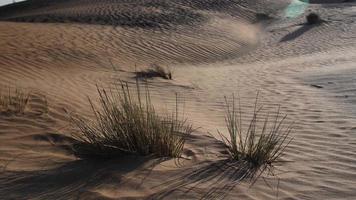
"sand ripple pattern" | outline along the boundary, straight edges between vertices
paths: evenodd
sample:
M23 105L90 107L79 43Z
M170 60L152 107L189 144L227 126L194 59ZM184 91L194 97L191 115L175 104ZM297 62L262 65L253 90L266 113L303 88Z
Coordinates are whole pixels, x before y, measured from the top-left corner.
M309 9L320 13L327 22L317 26L303 25L304 15L291 19L283 17L282 4L270 7L271 1L245 1L223 0L218 4L212 0L185 1L181 0L171 1L173 8L198 15L197 19L188 19L189 23L178 22L180 18L168 18L161 21L154 19L154 26L126 25L121 22L115 25L101 25L95 21L83 24L71 23L24 23L24 19L39 20L52 20L59 16L66 20L95 13L102 20L118 20L132 17L129 12L123 14L125 10L137 4L137 13L160 13L169 1L91 1L95 7L88 6L88 1L67 1L63 0L55 2L39 1L36 8L31 7L29 2L26 12L10 12L11 8L2 8L0 18L8 22L0 22L0 84L28 88L34 91L28 114L23 116L0 116L0 167L6 167L8 171L0 176L0 193L8 195L12 199L20 198L25 191L29 198L86 199L91 198L120 199L152 199L166 189L161 181L189 172L190 168L175 168L166 163L154 169L144 165L138 159L134 162L108 163L96 165L76 161L66 148L73 130L69 126L66 111L73 111L90 116L87 96L96 98L95 83L110 87L120 79L135 83L133 71L151 63L172 65L174 81L155 79L148 81L153 101L162 106L161 110L173 108L177 91L185 114L197 127L201 127L199 134L216 133L216 128L224 132L224 95L239 94L243 108L244 119L249 119L256 92L260 90L260 102L265 105L264 112L273 112L278 104L291 122L295 121L294 140L285 157L290 162L281 167L279 189L267 187L263 180L258 181L252 189L244 182L228 192L226 199L296 199L354 199L356 195L354 188L356 184L356 98L355 94L356 30L356 6L354 2L335 4L311 4ZM204 136L197 136L187 147L196 155L194 159L201 161L221 151L221 146ZM194 185L194 190L184 188L166 194L166 199L175 199L182 196L186 199L199 199L212 188L208 183ZM44 95L48 98L50 109L46 115L35 115L45 108ZM259 17L267 18L266 14L277 18L266 24ZM126 169L121 163L130 163L132 171ZM256 21L262 22L264 28L257 28ZM267 179L275 188L276 180ZM168 9L164 14L170 15L173 11ZM55 178L59 184L51 184ZM120 6L111 6L120 2ZM261 37L260 43L255 39ZM183 181L191 181L181 177Z
M198 25L209 19L206 12L222 12L226 14L256 22L263 16L267 16L267 14L271 14L276 7L268 9L269 2L258 0L258 3L242 0L221 0L217 2L214 0L156 0L136 0L132 1L120 0L106 0L96 1L92 0L60 1L36 0L33 1L23 2L19 4L11 5L0 8L0 19L12 21L33 22L62 22L60 23L73 22L121 26L151 28L173 28L178 25ZM282 7L287 4L285 1L279 1L278 7Z

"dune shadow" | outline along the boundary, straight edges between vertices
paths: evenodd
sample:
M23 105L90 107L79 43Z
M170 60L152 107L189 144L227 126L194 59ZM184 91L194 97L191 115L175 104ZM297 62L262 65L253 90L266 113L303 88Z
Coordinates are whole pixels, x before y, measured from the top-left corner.
M124 175L136 169L140 168L147 160L146 158L129 156L109 161L101 160L96 160L92 161L80 160L69 162L57 168L45 170L33 171L5 171L0 173L0 195L9 199L30 199L34 198L39 199L79 199L89 195L91 188L110 182L117 184L121 182Z
M303 24L301 27L294 31L284 36L280 41L281 42L285 42L293 40L297 38L314 28L320 25L318 24L313 25Z
M164 188L146 199L169 199L170 195L183 197L183 199L187 198L187 199L199 196L202 199L224 199L229 193L232 190L243 180L252 180L258 170L251 168L249 164L241 161L232 161L229 159L223 159L223 160L200 163L194 169L188 170L185 173L176 175L169 180L164 182L160 185L155 187Z

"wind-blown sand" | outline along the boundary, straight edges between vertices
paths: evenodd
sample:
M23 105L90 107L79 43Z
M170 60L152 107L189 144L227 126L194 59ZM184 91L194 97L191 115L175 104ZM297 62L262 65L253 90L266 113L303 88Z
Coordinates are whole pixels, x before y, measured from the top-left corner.
M57 1L41 0L30 0L0 8L0 85L23 88L31 91L30 103L24 115L0 114L0 199L256 199L356 199L356 90L355 85L356 67L356 1L309 1L313 4L302 4L298 1L234 0L151 0L126 1L122 0L61 0ZM96 84L109 87L121 80L135 82L135 72L154 63L172 68L174 80L170 81L157 78L149 80L149 87L155 103L168 110L174 105L176 91L184 105L185 116L197 127L202 127L190 138L186 147L185 154L190 160L160 162L154 159L127 157L115 160L90 162L76 159L70 152L71 134L75 132L68 120L68 111L91 117L87 96L96 98ZM216 128L224 132L224 95L239 94L247 118L257 92L260 91L260 102L265 105L265 111L275 111L276 105L281 105L281 112L288 114L288 120L297 122L292 135L294 139L283 158L288 162L279 167L279 182L274 178L266 178L272 188L260 178L251 189L248 181L232 181L231 176L239 178L239 174L221 174L221 156L225 153L222 145L207 132L216 136ZM326 22L322 24L309 26L303 24L305 16L310 11L318 12ZM293 17L286 17L287 9L294 9Z

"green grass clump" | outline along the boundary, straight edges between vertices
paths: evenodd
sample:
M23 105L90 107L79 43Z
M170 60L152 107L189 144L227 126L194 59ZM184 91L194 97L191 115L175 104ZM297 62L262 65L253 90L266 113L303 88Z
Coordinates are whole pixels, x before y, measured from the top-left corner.
M182 153L187 136L193 131L192 126L186 123L186 120L178 120L178 110L176 104L176 111L169 115L163 117L158 115L151 101L149 92L146 86L145 95L141 95L139 85L137 82L137 95L132 94L127 84L121 83L121 86L113 90L98 89L100 104L100 109L96 108L89 98L92 110L95 116L95 120L89 120L79 117L73 117L74 124L79 128L80 133L73 136L77 141L73 147L76 154L83 157L106 157L110 158L120 155L127 154L140 155L145 156L150 155L158 157L180 157Z
M261 119L260 114L262 108L257 108L257 97L256 100L252 118L250 121L247 129L243 130L242 119L241 106L236 106L235 99L233 96L232 105L230 104L225 96L225 100L227 107L226 117L225 119L227 128L229 133L228 138L219 132L219 134L227 148L231 159L237 161L241 161L247 164L249 169L253 172L261 171L261 173L267 169L271 171L274 167L274 164L278 162L283 153L292 140L288 137L292 129L292 125L285 125L286 116L280 117L279 108L276 115L270 122L268 115ZM255 172L250 174L256 174Z
M13 90L10 88L9 87L7 91L0 91L0 111L3 112L9 112L17 114L24 113L25 110L29 102L29 93L27 93L17 88L14 90Z

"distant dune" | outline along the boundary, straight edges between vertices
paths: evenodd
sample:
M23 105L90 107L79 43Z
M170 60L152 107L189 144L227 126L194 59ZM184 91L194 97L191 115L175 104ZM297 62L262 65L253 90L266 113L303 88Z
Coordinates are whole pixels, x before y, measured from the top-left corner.
M209 20L208 12L220 12L221 14L235 16L252 22L256 22L271 13L259 13L258 9L262 6L264 1L260 1L256 4L248 1L228 0L223 0L218 3L211 0L207 1L201 0L175 0L171 1L167 0L152 0L144 1L140 0L128 1L120 0L116 1L110 0L97 1L91 0L76 0L72 1L66 0L53 1L39 0L31 0L6 6L0 8L0 19L12 21L33 22L72 22L96 24L105 24L118 26L139 27L171 27L177 25L187 25L200 24Z
M209 62L229 59L247 51L257 44L260 25L273 19L279 11L288 4L284 1L271 4L261 0L254 2L237 0L209 1L195 1L177 0L173 1L163 0L145 1L139 0L135 1L111 0L96 1L92 0L76 0L72 1L66 0L57 1L31 0L0 7L0 20L10 22L36 22L38 28L47 27L37 23L64 23L69 25L47 28L48 33L53 32L58 41L63 41L63 45L59 47L61 51L70 52L64 54L74 56L82 50L77 50L75 54L71 53L73 48L65 49L66 43L72 43L79 48L84 46L74 44L80 41L71 37L89 36L97 38L97 47L83 50L85 54L91 54L91 51L101 51L93 54L107 54L115 57L125 64L155 63L196 63ZM95 27L99 31L84 32L92 28L70 31L79 24L110 25L106 27ZM30 26L24 25L23 29L29 32L38 31ZM71 34L61 34L68 30ZM47 42L43 41L42 45L46 46ZM55 30L64 27L63 31ZM116 37L120 40L111 40ZM17 40L22 40L20 35ZM132 50L126 52L127 48ZM20 41L11 41L15 43ZM11 29L11 25L7 28Z
M30 0L0 7L0 95L8 94L8 88L19 88L30 93L28 104L23 114L0 111L0 199L203 199L250 199L254 200L277 199L354 199L356 180L356 89L355 85L356 69L356 2L352 0L312 0L308 1L288 0ZM184 107L180 110L198 130L188 139L182 159L165 161L133 157L127 157L106 161L94 162L78 159L71 150L72 134L79 133L70 122L69 115L73 113L90 118L94 117L87 97L97 103L97 85L107 88L115 88L120 80L134 84L138 74L143 74L152 65L159 65L171 72L173 81L153 76L147 80L153 103L157 105L158 112L172 109L177 102ZM217 129L226 134L224 96L238 95L241 104L244 123L250 119L258 90L260 103L264 105L261 115L273 114L280 104L280 112L288 114L287 121L295 121L295 128L291 134L294 139L287 150L280 167L275 172L280 179L268 177L257 180L253 187L246 181L231 180L234 173L221 174L221 158L227 154L223 145L210 135L218 136ZM324 23L312 25L305 23L305 17L311 12L317 13Z

